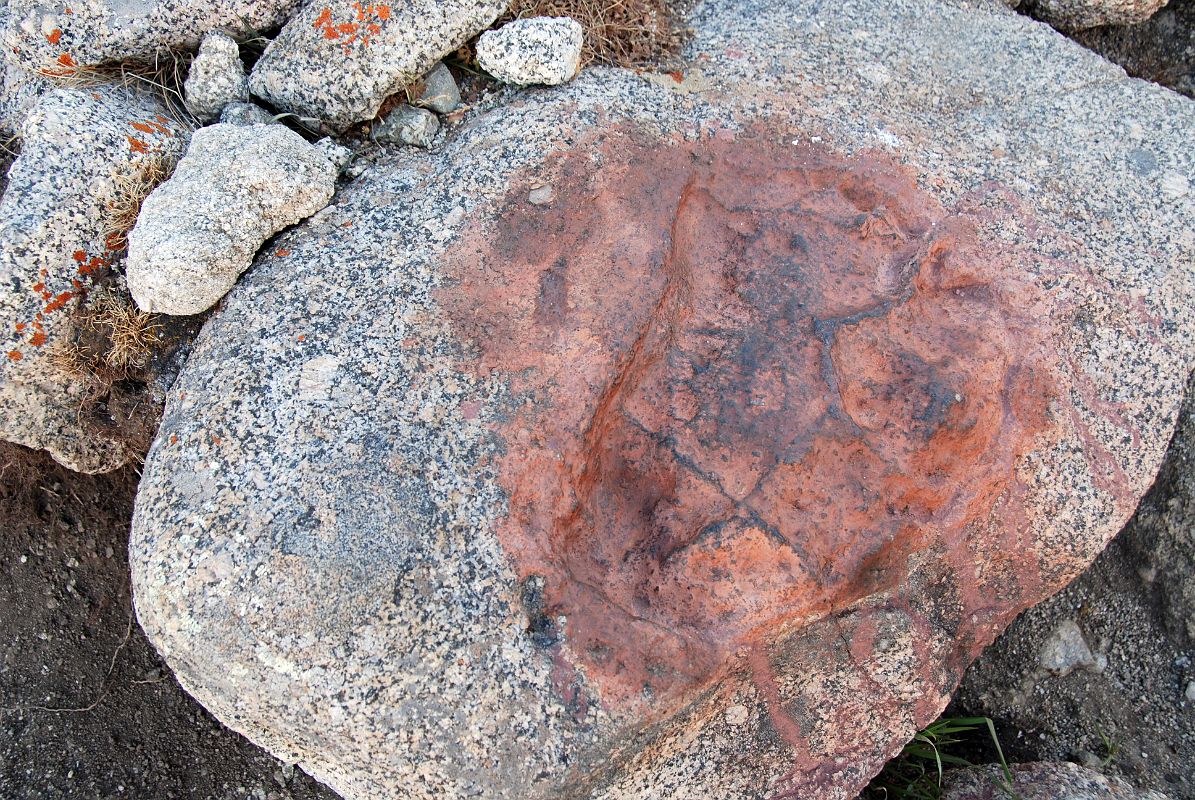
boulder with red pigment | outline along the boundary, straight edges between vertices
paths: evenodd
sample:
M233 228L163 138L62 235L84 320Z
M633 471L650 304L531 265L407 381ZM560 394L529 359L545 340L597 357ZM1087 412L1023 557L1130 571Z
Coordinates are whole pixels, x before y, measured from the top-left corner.
M139 492L131 553L139 619L185 686L223 721L352 798L849 798L944 705L966 666L1017 614L1075 577L1130 515L1162 459L1193 358L1190 205L1160 191L1165 175L1195 171L1183 136L1132 132L1189 130L1195 114L1187 100L1132 80L1022 16L925 0L842 4L746 1L698 6L686 71L656 78L607 69L472 117L435 151L382 153L330 206L275 242L215 311L173 392ZM1015 91L1017 104L983 101Z

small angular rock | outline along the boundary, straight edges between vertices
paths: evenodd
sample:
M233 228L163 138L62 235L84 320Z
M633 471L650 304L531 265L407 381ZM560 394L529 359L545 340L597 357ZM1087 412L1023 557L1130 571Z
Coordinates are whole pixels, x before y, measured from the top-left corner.
M450 113L460 105L461 96L456 82L447 66L440 62L414 86L414 105L432 110L441 114Z
M1039 664L1041 668L1059 677L1063 677L1080 668L1101 671L1106 664L1106 657L1093 654L1083 635L1082 631L1074 620L1063 620L1043 645L1039 655Z
M520 85L542 84L555 85L563 83L574 77L579 69L583 39L583 30L577 21L567 17L535 17L514 20L497 30L483 33L477 44L477 59L480 66L500 81Z
M342 172L349 164L353 157L353 150L339 144L333 139L329 137L324 137L313 144L336 168L338 172Z
M398 106L375 128L374 138L380 141L395 144L405 144L426 148L430 147L440 126L437 116L429 111L403 104Z
M130 292L143 310L175 315L198 314L215 304L235 283L237 277L247 269L260 245L272 234L315 213L330 201L338 169L320 150L283 125L242 126L219 124L197 130L171 178L148 196L129 239L127 277Z
M507 8L507 0L413 0L401 4L361 3L344 0L308 3L282 30L270 44L250 74L251 92L278 108L323 121L330 130L341 130L356 122L373 118L383 100L425 74L438 60L464 43L468 38L493 22Z
M213 30L204 36L197 55L192 63L184 87L186 105L189 111L202 121L208 121L218 116L223 108L231 103L248 100L248 83L236 40L222 33Z
M269 111L252 102L234 102L224 107L220 114L220 122L230 124L244 126L259 124L269 124L275 122L274 117Z

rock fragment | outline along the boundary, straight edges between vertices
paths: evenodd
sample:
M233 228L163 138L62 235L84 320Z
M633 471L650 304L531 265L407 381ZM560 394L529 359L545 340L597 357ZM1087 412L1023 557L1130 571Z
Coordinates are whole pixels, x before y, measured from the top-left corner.
M115 432L79 411L92 386L88 380L63 368L56 355L71 345L74 329L71 312L98 280L120 266L122 254L111 249L114 232L110 207L128 202L127 192L175 161L185 147L187 131L167 116L165 108L151 96L110 87L53 90L40 99L24 121L22 151L10 170L8 187L0 201L0 437L33 448L46 450L60 463L80 472L104 472L120 467L134 456L133 448Z
M426 148L430 147L440 127L439 121L435 114L427 110L403 104L398 106L380 123L375 128L373 137L379 141L394 144L404 144Z
M507 7L505 0L414 0L400 4L350 2L345 0L308 3L283 29L271 43L250 74L250 91L278 108L323 121L331 130L340 130L356 122L373 118L384 99L414 81L474 34L492 23Z
M217 117L225 106L235 102L248 100L248 86L244 65L241 60L237 43L234 39L217 31L211 31L204 36L197 55L192 63L184 86L186 107L189 111L202 121L209 121Z
M269 124L275 122L274 117L269 111L252 102L233 102L224 107L220 114L220 122L230 124L244 126L259 124Z
M130 293L143 310L175 315L197 314L211 307L235 284L237 277L247 269L261 244L274 233L307 217L324 207L332 196L338 168L320 150L283 125L216 125L198 130L170 179L148 196L129 239L127 277Z
M458 86L447 66L441 61L415 84L413 104L419 107L426 108L441 114L450 113L460 105L461 97Z
M478 64L501 82L521 85L541 84L556 85L572 79L579 69L583 40L583 30L577 21L567 17L536 17L513 20L499 29L483 33L478 42L477 53Z
M353 151L349 148L341 145L328 136L317 141L314 145L340 173L349 165L353 157Z
M1093 654L1078 625L1074 620L1067 619L1061 622L1043 645L1039 654L1039 664L1041 668L1058 677L1063 677L1080 668L1100 673L1106 666L1106 656Z

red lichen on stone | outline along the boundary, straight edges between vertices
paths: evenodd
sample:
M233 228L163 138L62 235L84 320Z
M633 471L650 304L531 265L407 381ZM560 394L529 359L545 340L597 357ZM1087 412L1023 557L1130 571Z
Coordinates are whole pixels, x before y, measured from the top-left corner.
M703 687L785 621L818 618L876 590L877 574L898 582L910 554L930 546L950 552L1015 481L1014 463L1044 428L1054 384L1041 356L1043 335L1027 310L1036 300L1030 285L981 243L966 217L943 210L901 167L879 157L843 157L825 150L790 146L763 132L678 145L620 131L599 145L566 153L554 166L552 205L528 205L526 186L513 186L494 233L479 233L448 255L449 286L437 295L458 336L476 354L472 370L508 381L510 403L485 416L500 445L495 474L509 501L497 534L522 578L542 576L544 618L566 617L566 650L612 708L661 707Z
M23 357L22 353L17 350L9 350L6 355L12 361L20 361Z
M62 30L55 28L45 37L50 44L57 45L61 39L62 35Z

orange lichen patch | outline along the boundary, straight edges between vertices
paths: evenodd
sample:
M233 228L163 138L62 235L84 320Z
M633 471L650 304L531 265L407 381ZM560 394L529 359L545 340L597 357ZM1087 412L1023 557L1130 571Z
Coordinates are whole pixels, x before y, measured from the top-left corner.
M74 68L78 66L72 56L68 53L62 53L57 59L57 63L65 67Z
M142 154L149 152L149 147L147 143L131 136L126 136L131 152Z
M55 28L57 29L52 30L50 34L46 35L46 39L50 44L57 45L61 39L62 35L62 30Z
M363 46L369 45L373 37L380 33L382 24L391 18L391 6L383 4L365 4L355 1L351 6L353 14L350 20L336 21L332 10L326 7L322 9L313 24L314 28L322 33L324 39L342 44L347 51L352 45L359 44Z
M68 301L77 296L77 292L67 291L57 294L44 308L45 312L50 313L62 310L66 305Z
M161 122L156 119L148 122L134 122L130 123L131 127L142 133L154 135L171 135L170 129Z
M968 526L986 520L1014 479L1014 463L1047 424L1046 409L1055 391L1049 359L1041 356L1036 290L978 240L973 224L924 195L908 172L879 157L849 159L815 148L795 148L763 134L668 145L631 135L601 144L603 169L594 175L589 146L559 159L552 206L527 205L525 187L513 188L494 238L463 241L449 258L451 283L437 295L460 338L476 349L476 373L505 377L512 400L489 424L501 446L495 467L509 507L497 533L523 579L543 579L541 619L566 618L567 655L581 664L610 707L666 704L710 684L745 647L754 647L785 621L819 617L870 592L881 574L897 584L910 552L959 548Z
M9 350L6 355L12 361L19 361L23 358L23 354L17 350Z
M277 257L286 257L290 255L291 251L285 248L280 248L275 251L274 255Z
M32 335L29 340L30 345L37 347L41 347L46 343L47 337L45 333L39 331Z

